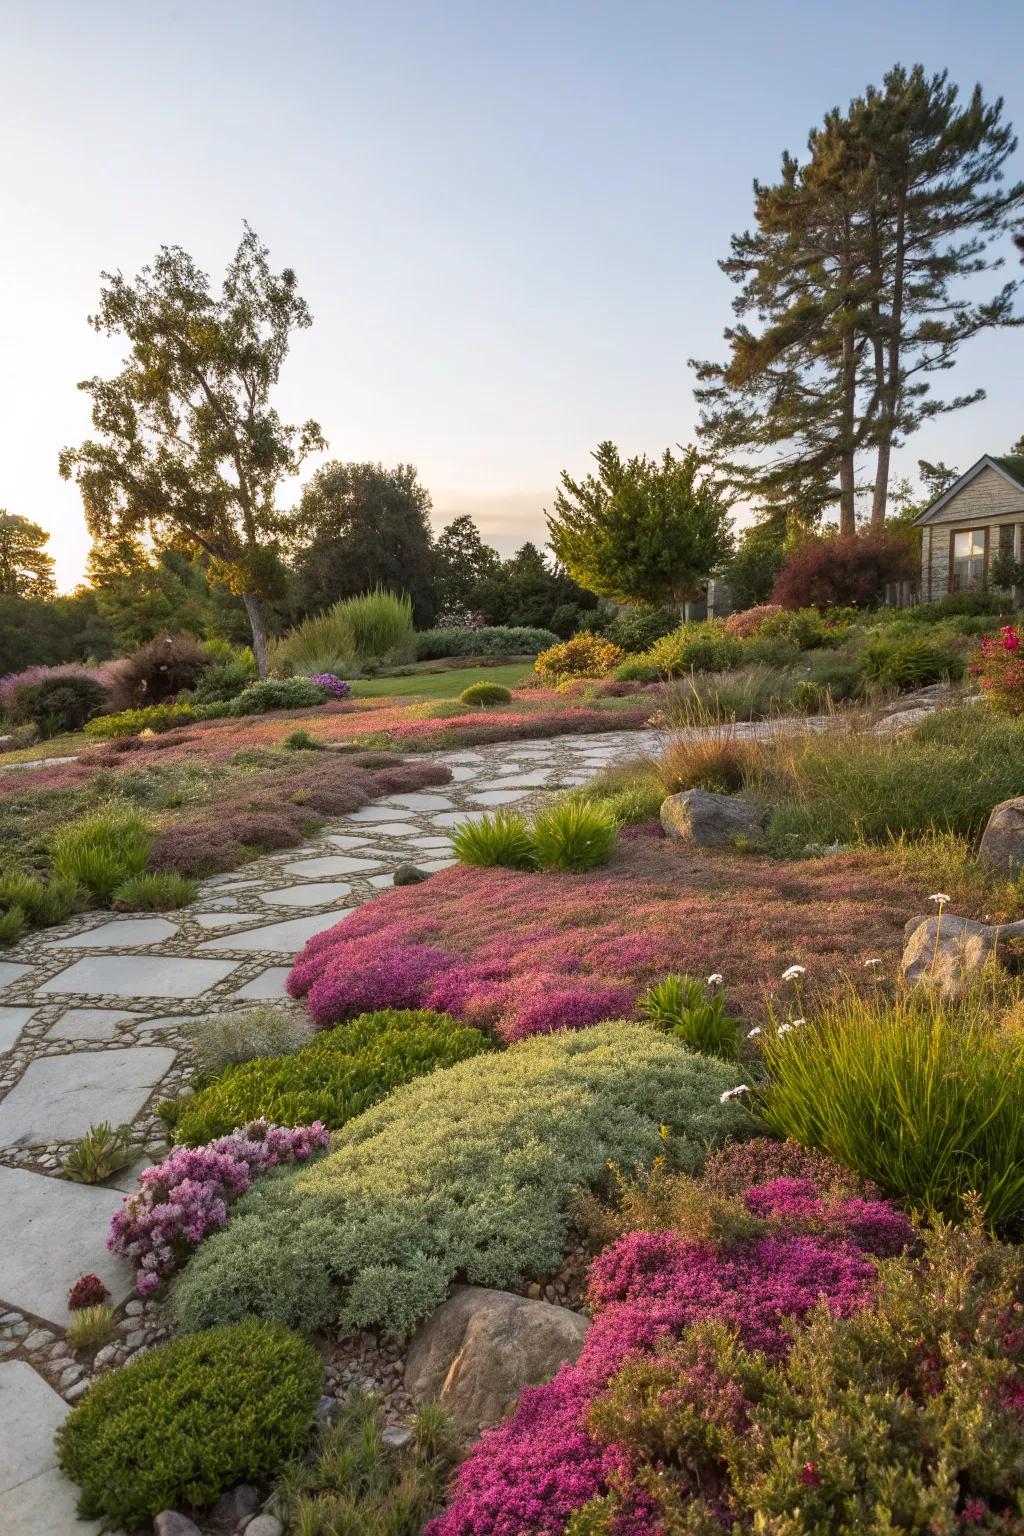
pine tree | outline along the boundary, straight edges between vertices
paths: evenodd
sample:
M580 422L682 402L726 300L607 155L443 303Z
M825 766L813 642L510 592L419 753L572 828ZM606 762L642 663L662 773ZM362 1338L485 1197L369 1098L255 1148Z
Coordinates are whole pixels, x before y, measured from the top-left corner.
M45 548L50 536L41 526L26 518L0 509L0 597L49 598L55 597L54 561Z

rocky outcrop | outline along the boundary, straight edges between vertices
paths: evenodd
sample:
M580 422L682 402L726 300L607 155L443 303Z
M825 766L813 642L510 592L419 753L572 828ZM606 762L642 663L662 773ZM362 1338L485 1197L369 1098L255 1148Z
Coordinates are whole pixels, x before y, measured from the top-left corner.
M991 961L1017 969L1016 949L1024 935L1024 921L995 926L946 913L940 919L937 915L911 919L905 930L905 947L901 965L905 980L912 985L928 983L952 998L958 996Z
M1024 868L1024 797L1016 797L997 804L991 813L978 847L978 858L991 872L1009 877L1017 877Z
M568 1309L506 1292L476 1287L457 1287L451 1297L423 1323L412 1339L406 1360L405 1385L415 1402L436 1401L442 1405L465 1434L472 1437L503 1419L514 1406L523 1387L548 1381L563 1362L577 1359L589 1324L587 1319Z
M708 847L724 847L732 845L737 838L755 840L759 838L765 822L765 813L763 809L740 797L720 794L698 789L692 789L668 797L660 807L660 820L665 833L672 838Z

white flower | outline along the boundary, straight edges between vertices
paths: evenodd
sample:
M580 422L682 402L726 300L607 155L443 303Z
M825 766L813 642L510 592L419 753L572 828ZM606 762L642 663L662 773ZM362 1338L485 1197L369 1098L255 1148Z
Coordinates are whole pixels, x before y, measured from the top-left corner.
M807 1021L802 1017L790 1021L792 1028L796 1028L804 1024Z
M723 983L723 974L715 972L707 977L707 985L712 986Z
M880 958L871 958L864 961L863 963L865 967L876 967L881 966L883 962Z
M729 1090L727 1090L720 1095L720 1102L724 1104L751 1091L749 1085L742 1084Z
M779 1025L776 1032L778 1037L782 1037L793 1029L793 1025L788 1022L784 1022Z
M760 1035L762 1031L760 1027L755 1027L747 1032L747 1038L754 1038Z
M782 981L791 981L804 974L807 969L803 966L798 964L794 964L787 969L782 975Z
M952 898L947 894L939 892L929 896L929 901L936 904L941 905L948 903Z

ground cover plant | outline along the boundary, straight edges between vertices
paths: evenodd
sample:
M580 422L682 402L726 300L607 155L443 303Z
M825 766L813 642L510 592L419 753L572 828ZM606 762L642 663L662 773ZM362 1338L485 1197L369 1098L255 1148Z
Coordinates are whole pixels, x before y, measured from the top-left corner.
M807 967L809 985L834 984L838 961L861 973L864 959L881 956L894 974L908 917L927 908L926 892L898 882L880 855L853 851L818 861L774 862L726 852L683 849L661 837L621 840L608 869L577 876L456 867L438 873L430 882L428 902L414 887L388 892L306 943L287 982L291 996L302 997L316 1022L328 1025L379 1007L432 1007L510 1038L633 1015L639 992L672 971L695 977L724 974L731 1010L750 1020L764 1021L765 993L794 962Z
M190 1330L253 1313L307 1330L338 1321L344 1330L378 1325L401 1337L443 1300L454 1277L501 1288L557 1267L564 1253L572 1191L602 1181L609 1159L631 1168L665 1148L659 1126L668 1126L670 1156L680 1168L698 1168L706 1147L747 1131L747 1113L725 1094L739 1082L735 1067L692 1055L668 1037L636 1025L611 1024L525 1042L508 1051L482 1054L409 1083L338 1131L327 1159L297 1175L278 1174L262 1181L235 1207L228 1228L200 1246L175 1286L174 1305L179 1325Z
M182 1026L200 1076L211 1077L233 1064L264 1056L280 1057L299 1049L312 1035L314 1026L307 1016L298 1009L264 1005L233 1013L201 1015Z
M489 1042L478 1030L456 1025L449 1017L427 1012L393 1010L363 1015L352 1022L320 1033L294 1051L280 1057L259 1057L226 1067L215 1080L182 1102L173 1127L176 1142L197 1146L229 1133L233 1128L261 1118L290 1128L319 1122L331 1131L338 1128L396 1087L438 1067L448 1066L486 1048Z
M993 1227L1019 1234L1024 1228L1024 1034L1001 1031L993 1021L991 996L980 993L955 1004L925 988L891 996L842 994L815 1010L809 1023L798 1030L763 1032L762 1051L769 1079L758 1106L760 1117L775 1131L822 1150L930 1216L963 1219L974 1195Z
M133 1530L167 1508L206 1507L239 1481L260 1481L273 1476L309 1442L320 1384L321 1362L315 1349L280 1327L252 1320L162 1344L96 1382L57 1431L58 1457L63 1472L82 1487L78 1510L84 1518L104 1517L116 1525Z
M747 1351L770 1374L790 1351L793 1325L816 1317L838 1319L859 1316L870 1306L877 1283L875 1263L917 1246L915 1235L904 1215L887 1202L865 1198L828 1177L778 1177L724 1194L712 1184L681 1177L656 1164L649 1175L621 1182L617 1201L604 1215L609 1242L590 1268L587 1305L595 1318L577 1363L563 1367L549 1385L525 1390L509 1422L483 1436L458 1474L453 1505L427 1529L431 1536L559 1536L567 1529L656 1533L731 1530L732 1509L719 1470L730 1429L738 1439L746 1428L744 1393L732 1384L730 1366ZM627 1433L623 1401L630 1387L649 1376L645 1437L639 1407ZM661 1524L654 1469L664 1460L661 1477L671 1490L671 1523ZM572 1523L579 1510L603 1524Z
M144 1169L138 1190L126 1197L112 1219L106 1246L130 1262L140 1295L146 1295L177 1268L193 1247L226 1222L229 1204L247 1191L253 1180L286 1162L305 1162L328 1145L329 1135L319 1123L292 1129L255 1121L198 1149L178 1147L163 1162Z

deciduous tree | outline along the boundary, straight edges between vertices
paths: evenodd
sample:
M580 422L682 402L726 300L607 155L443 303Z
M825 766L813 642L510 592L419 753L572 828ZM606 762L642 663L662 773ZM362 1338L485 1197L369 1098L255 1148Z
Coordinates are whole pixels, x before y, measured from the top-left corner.
M60 454L60 474L79 483L91 534L99 540L148 532L160 543L178 539L206 553L246 604L259 671L266 673L268 645L263 600L278 593L282 572L275 548L284 527L276 496L282 479L297 472L308 453L326 446L319 425L311 419L299 427L283 423L271 400L294 331L312 324L293 271L271 272L268 251L248 225L218 293L212 292L209 278L180 246L165 246L134 281L104 272L99 311L90 321L100 334L123 336L130 346L123 369L111 379L91 378L78 386L91 396L95 437Z

